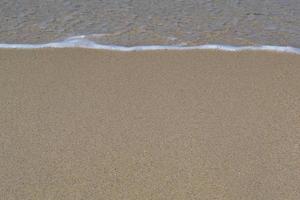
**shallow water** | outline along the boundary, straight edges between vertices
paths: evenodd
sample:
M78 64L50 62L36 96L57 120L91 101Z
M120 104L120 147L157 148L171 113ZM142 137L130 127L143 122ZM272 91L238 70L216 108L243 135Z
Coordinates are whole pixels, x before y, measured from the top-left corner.
M148 45L177 45L190 46L208 44L253 45L268 45L300 47L300 5L299 0L90 0L82 1L60 0L1 0L0 5L0 43L22 44L27 43L36 44L62 40L69 37L79 35L87 35L87 39L92 40L100 44L111 44L127 46Z

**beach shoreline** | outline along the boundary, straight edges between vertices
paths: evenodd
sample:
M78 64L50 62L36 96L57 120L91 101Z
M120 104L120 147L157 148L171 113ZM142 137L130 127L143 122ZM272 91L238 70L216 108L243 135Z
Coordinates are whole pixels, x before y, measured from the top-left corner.
M263 45L255 45L243 46L239 45L219 44L215 44L191 45L192 46L186 45L175 44L171 45L149 45L127 46L123 46L115 44L102 44L95 41L91 40L85 35L80 35L67 38L63 40L46 43L33 44L27 43L29 44L5 43L0 43L0 49L33 49L56 48L77 48L90 49L103 50L125 52L147 51L170 50L186 51L191 50L217 50L234 52L249 51L277 52L281 53L285 53L300 54L300 49L296 47L292 46L285 46Z

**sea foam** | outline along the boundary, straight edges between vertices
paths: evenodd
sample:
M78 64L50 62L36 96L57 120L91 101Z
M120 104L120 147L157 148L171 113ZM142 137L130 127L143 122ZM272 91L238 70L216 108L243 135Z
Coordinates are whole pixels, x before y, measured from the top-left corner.
M74 36L76 37L71 37L61 41L42 44L0 44L0 48L11 49L28 49L51 48L81 48L96 49L116 51L140 51L163 50L195 50L199 49L206 50L212 50L235 51L267 51L282 52L289 53L300 54L300 48L298 48L287 46L272 46L268 45L254 46L236 46L216 44L208 44L196 46L190 46L174 45L168 46L160 45L138 46L130 46L106 45L99 44L93 41L86 39L85 36Z

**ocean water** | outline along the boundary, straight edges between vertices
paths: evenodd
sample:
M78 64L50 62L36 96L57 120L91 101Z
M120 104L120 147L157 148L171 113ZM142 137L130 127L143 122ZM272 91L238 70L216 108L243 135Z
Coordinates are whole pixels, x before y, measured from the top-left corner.
M294 0L87 0L83 1L65 0L0 0L0 43L3 47L8 44L44 44L48 43L55 44L60 41L70 44L80 44L79 46L112 45L127 47L148 46L197 46L211 44L238 46L264 46L266 50L275 46L300 48L300 0Z

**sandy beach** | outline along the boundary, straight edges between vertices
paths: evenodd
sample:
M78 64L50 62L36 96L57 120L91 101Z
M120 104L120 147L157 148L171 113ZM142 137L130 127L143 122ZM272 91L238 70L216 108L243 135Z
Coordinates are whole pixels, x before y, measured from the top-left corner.
M179 51L115 52L110 51L79 49L44 49L32 50L0 49L0 199L29 200L53 199L58 200L96 199L113 200L129 199L178 200L206 199L231 200L293 200L300 199L300 55L257 51L239 52L211 51L207 50Z

